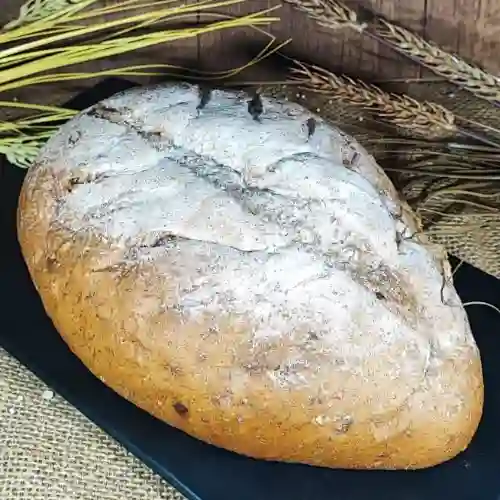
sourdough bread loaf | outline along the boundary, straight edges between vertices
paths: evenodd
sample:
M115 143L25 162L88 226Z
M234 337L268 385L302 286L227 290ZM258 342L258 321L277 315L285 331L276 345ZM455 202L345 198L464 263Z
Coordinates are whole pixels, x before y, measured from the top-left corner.
M156 417L205 442L252 457L335 468L423 468L446 461L468 447L482 414L483 386L480 357L443 250L425 240L418 221L376 162L357 142L294 103L232 91L214 90L209 97L187 83L129 90L90 107L63 126L47 144L26 177L18 210L18 233L23 255L47 312L68 346L98 378L125 398Z

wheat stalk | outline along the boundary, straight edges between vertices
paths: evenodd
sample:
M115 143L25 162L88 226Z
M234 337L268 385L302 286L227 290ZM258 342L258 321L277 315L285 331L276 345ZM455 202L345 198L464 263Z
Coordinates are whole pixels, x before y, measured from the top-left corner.
M348 7L342 2L335 0L285 0L312 19L319 25L333 30L339 26L346 26L373 38L411 59L458 86L487 101L500 105L500 79L477 67L466 62L458 56L445 51L439 47L407 29L390 22L362 7L358 12Z
M449 53L405 28L395 25L383 19L379 19L374 28L374 32L388 42L399 52L407 56L426 67L435 73L445 78L449 81L481 98L500 105L500 79L466 62L457 56Z
M331 0L283 0L287 3L290 4L307 15L310 18L314 20L317 24L330 29L335 29L347 27L354 29L361 32L365 27L364 23L359 22L356 12L339 2Z
M296 61L297 68L292 68L292 81L296 82L305 90L322 94L333 100L374 112L385 121L399 128L411 133L428 139L443 138L457 135L459 131L456 125L454 114L445 108L437 104L429 102L419 102L406 95L392 94L387 93L375 86L344 76L337 75L317 66L308 67Z

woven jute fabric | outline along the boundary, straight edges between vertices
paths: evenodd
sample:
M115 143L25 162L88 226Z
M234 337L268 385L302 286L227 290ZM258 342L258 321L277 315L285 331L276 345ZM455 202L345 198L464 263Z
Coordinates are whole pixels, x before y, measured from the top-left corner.
M68 403L50 389L4 350L0 348L0 500L185 500L185 497L164 481Z

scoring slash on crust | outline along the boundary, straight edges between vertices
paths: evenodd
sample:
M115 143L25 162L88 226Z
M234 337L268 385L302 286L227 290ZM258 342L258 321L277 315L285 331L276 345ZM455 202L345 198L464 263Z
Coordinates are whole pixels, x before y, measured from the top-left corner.
M403 238L419 231L418 219L399 197L388 177L361 145L302 106L261 94L207 89L185 84L137 88L104 100L65 124L48 142L25 178L19 206L18 233L23 254L47 312L65 341L90 370L121 395L162 420L206 442L255 458L303 463L326 467L395 469L427 467L452 458L470 443L482 412L482 382L480 358L463 308L450 280L443 286L441 258L424 237Z

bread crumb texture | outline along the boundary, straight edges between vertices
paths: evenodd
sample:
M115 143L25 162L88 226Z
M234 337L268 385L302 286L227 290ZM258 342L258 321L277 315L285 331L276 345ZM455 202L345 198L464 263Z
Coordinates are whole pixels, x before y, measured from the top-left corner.
M453 286L450 268L443 250L425 240L418 221L371 156L357 142L300 106L275 97L252 97L242 92L214 90L209 97L187 83L134 89L116 95L81 112L52 137L25 178L18 209L18 235L26 263L50 318L73 352L108 386L147 412L205 442L252 457L335 468L424 468L446 461L465 449L474 435L482 412L483 386L480 357L465 312Z

